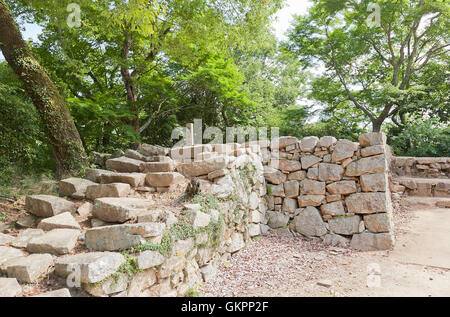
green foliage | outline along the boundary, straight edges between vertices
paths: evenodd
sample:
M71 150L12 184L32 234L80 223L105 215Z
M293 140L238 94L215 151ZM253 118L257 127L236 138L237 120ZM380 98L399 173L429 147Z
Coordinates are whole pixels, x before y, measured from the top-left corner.
M450 157L450 128L448 124L443 124L435 119L423 120L425 119L419 119L411 122L397 135L391 137L389 142L393 148L396 155L403 156L430 157Z
M132 251L142 252L147 250L156 251L160 252L164 257L168 257L172 251L173 245L174 240L170 232L166 230L163 234L162 238L161 243L158 244L152 243L148 241L144 244L139 245L132 248Z

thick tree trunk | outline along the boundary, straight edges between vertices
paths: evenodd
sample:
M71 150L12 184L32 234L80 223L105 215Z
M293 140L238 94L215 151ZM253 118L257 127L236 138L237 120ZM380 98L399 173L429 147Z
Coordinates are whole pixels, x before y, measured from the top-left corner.
M372 122L372 132L380 132L381 130L382 125L384 121L384 117L383 119L379 118L373 121Z
M73 120L63 98L61 96L56 87L47 74L34 57L22 37L14 21L8 8L3 0L0 0L0 47L6 60L13 70L17 75L24 85L27 93L33 102L38 111L46 133L52 146L57 168L57 173L60 178L78 174L85 166L87 161L85 152L80 137Z

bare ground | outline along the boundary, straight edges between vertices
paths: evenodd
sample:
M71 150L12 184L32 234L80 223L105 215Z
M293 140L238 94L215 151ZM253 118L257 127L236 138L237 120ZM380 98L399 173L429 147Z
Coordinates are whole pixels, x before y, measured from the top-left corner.
M351 250L324 246L319 242L291 236L279 236L273 233L254 241L243 250L233 255L230 263L220 268L218 275L215 279L205 284L203 296L262 296L266 297L285 296L312 296L316 297L329 296L450 296L450 210L422 206L407 198L396 204L394 218L397 241L394 251L358 252Z

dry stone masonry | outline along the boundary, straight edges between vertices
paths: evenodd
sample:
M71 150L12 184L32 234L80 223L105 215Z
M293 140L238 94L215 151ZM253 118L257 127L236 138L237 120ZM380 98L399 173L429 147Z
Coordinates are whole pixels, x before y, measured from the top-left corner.
M0 234L0 296L20 296L23 292L22 283L38 283L47 272L69 281L68 287L41 294L39 296L70 296L69 288L75 287L92 296L183 296L195 293L205 281L214 277L219 265L229 260L231 255L245 247L252 237L263 235L270 229L323 240L326 244L347 245L360 250L382 250L392 248L394 241L391 218L392 210L388 178L389 160L385 135L378 133L370 133L360 136L359 143L327 137L307 137L300 140L294 137L282 137L277 139L240 143L197 145L171 148L142 144L135 150L128 150L112 156L96 154L96 160L100 168L86 170L86 179L70 178L59 182L60 197L41 195L28 196L26 200L27 215L17 221L25 228L16 236ZM155 200L176 190L177 185L191 183L182 197L155 209Z

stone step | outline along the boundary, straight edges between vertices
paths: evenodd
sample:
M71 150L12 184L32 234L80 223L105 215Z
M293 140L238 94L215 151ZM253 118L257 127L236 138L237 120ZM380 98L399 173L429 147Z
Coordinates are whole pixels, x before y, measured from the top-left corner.
M410 196L406 198L405 199L405 200L409 207L409 210L435 209L450 208L450 198L430 197L426 197Z
M409 196L428 197L450 197L450 179L424 178L402 177L394 178L393 181L394 183L398 183L406 188L406 192Z
M152 173L147 173L145 178L147 186L158 187L168 187L175 184L181 183L185 178L184 176L179 173L175 172L156 172Z
M74 229L80 230L81 228L79 224L76 220L72 215L71 213L67 212L48 218L44 219L39 223L38 228L43 230L48 231L59 228Z
M130 192L131 188L130 184L122 183L112 183L108 184L96 184L88 186L86 193L86 198L93 200L104 197L127 197Z
M112 198L109 197L105 198L100 198L95 200L94 208L92 212L93 216L103 221L113 223L122 223L133 218L136 218L140 213L144 211L152 205L150 201L142 199L136 198Z
M26 197L26 203L25 207L27 211L39 217L51 217L64 212L75 212L77 208L76 204L73 203L63 198L47 195L33 195Z
M47 270L53 263L53 257L49 254L34 254L24 257L14 258L7 261L2 264L2 271L7 273L8 277L16 278L19 281L25 283L33 283L37 281Z
M85 238L86 248L97 251L110 251L125 250L138 245L143 244L148 240L152 241L154 243L158 242L162 237L165 224L163 223L141 223L137 224L129 224L117 225L93 228L86 231Z
M28 252L33 253L48 253L57 255L61 255L70 253L73 251L77 244L78 239L81 233L79 230L69 229L54 229L49 231L42 235L33 238L29 240L26 248Z
M13 297L20 296L22 293L22 289L18 282L16 278L6 278L0 277L0 297Z
M107 184L112 183L124 183L128 184L132 187L136 188L144 185L145 179L146 174L142 173L122 173L112 172L107 170L97 169L90 169L90 168L86 170L86 177L90 180L97 183Z
M70 178L62 180L61 180L59 184L59 195L62 196L67 196L78 199L82 199L85 197L86 191L88 186L92 185L96 184L95 183L89 180L80 178Z
M112 170L118 172L130 173L135 172L140 172L140 168L143 163L144 165L144 162L140 160L133 159L128 157L123 156L121 157L107 160L106 163L106 167L110 170Z

